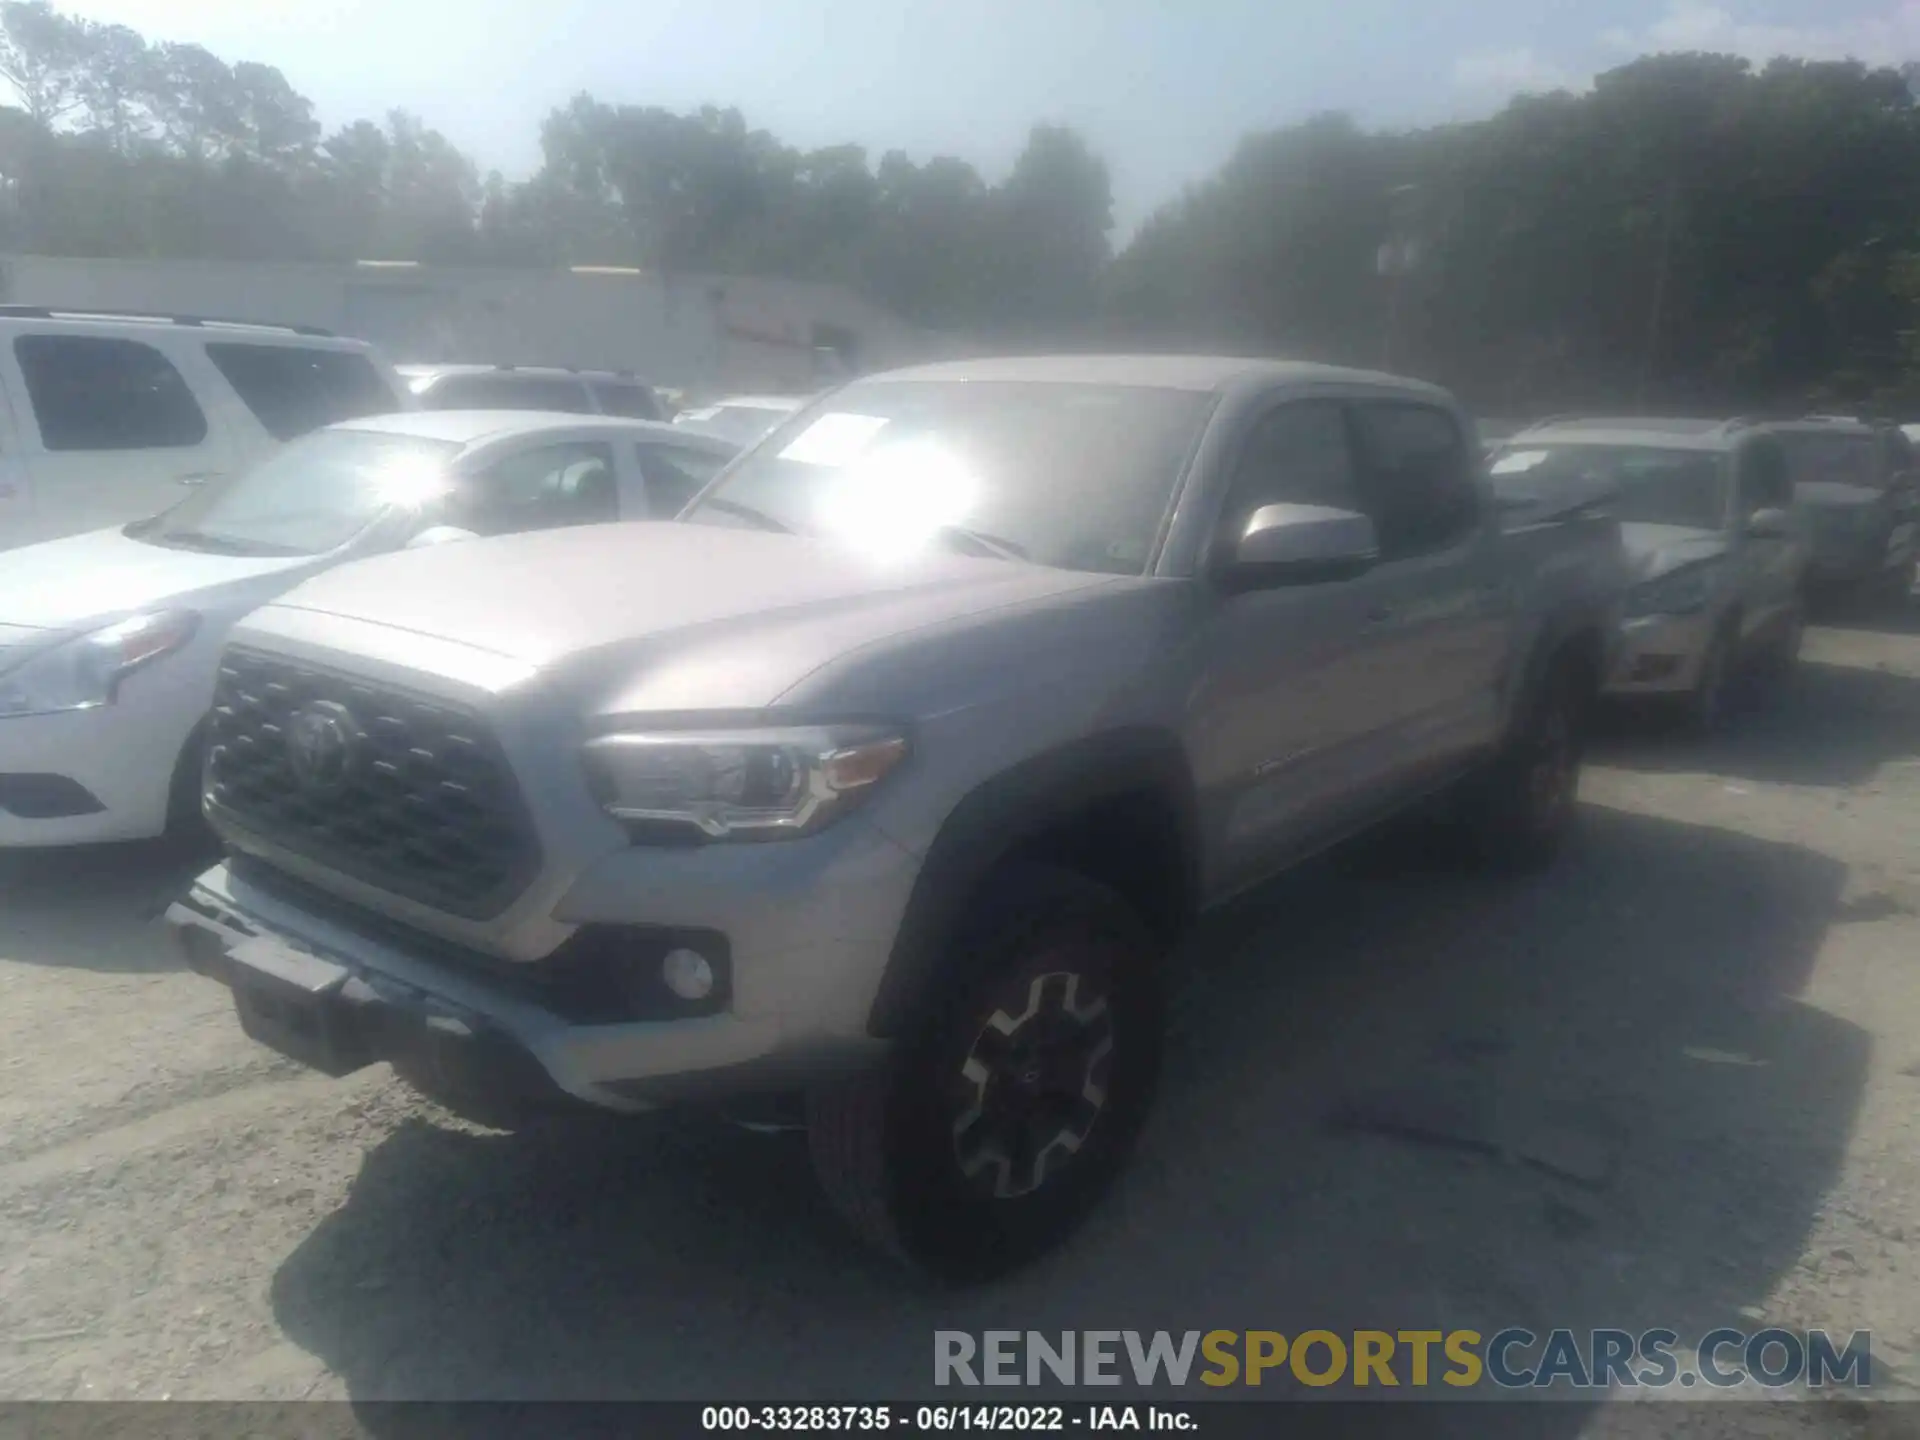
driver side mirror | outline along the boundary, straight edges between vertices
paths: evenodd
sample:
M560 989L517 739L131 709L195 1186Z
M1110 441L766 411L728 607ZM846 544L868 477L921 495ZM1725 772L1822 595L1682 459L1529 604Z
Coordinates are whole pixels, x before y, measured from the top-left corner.
M1361 575L1379 562L1379 547L1376 529L1370 517L1354 511L1315 505L1284 503L1263 506L1253 512L1216 576L1224 589L1236 592L1342 580Z
M1753 511L1746 522L1745 533L1750 537L1764 539L1788 539L1793 535L1793 522L1790 512L1782 508L1764 507Z

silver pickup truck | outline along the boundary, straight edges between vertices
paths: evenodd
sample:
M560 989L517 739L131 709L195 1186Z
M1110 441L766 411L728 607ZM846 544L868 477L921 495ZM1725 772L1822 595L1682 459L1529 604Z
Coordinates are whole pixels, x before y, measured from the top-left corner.
M248 1034L331 1074L382 1061L454 1105L638 1110L707 1097L796 1096L823 1185L858 1231L890 1252L945 1277L984 1277L1022 1262L1068 1232L1118 1172L1150 1103L1161 1051L1165 956L1195 916L1334 843L1440 796L1484 855L1501 863L1543 863L1571 824L1584 713L1606 666L1626 572L1616 524L1596 515L1502 526L1470 423L1443 390L1383 375L1237 358L1075 357L962 362L861 378L811 403L716 478L673 523L595 526L418 550L314 579L251 616L232 636L213 715L204 809L231 852L168 912L193 966L229 985Z

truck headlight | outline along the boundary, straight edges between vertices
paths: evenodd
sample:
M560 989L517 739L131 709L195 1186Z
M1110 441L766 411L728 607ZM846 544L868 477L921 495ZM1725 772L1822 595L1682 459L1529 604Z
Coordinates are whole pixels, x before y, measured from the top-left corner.
M1684 615L1698 612L1708 604L1714 576L1711 568L1705 565L1695 565L1642 583L1631 588L1626 595L1626 612L1629 617L1642 617L1652 615Z
M694 839L780 839L815 832L863 797L906 757L906 736L895 730L862 724L728 731L616 733L590 741L583 752L592 788L607 814L631 826Z
M34 652L0 676L0 718L87 710L113 703L122 680L133 671L185 646L197 630L199 615L189 609L145 612Z

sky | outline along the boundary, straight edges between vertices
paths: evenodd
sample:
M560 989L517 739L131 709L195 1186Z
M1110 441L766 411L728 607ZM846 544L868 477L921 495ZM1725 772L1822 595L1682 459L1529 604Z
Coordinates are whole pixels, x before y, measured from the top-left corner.
M668 106L731 105L787 143L807 147L853 142L922 159L944 152L972 161L991 181L1004 173L1035 121L1073 124L1110 163L1120 232L1221 164L1241 135L1335 109L1385 128L1486 115L1518 91L1583 86L1594 73L1650 50L1713 49L1762 60L1779 53L1891 63L1920 58L1920 0L1336 0L521 0L57 0L57 9L135 28L150 38L198 42L225 59L275 64L316 106L327 127L405 107L444 133L482 166L521 179L539 165L539 120L580 90L609 102Z

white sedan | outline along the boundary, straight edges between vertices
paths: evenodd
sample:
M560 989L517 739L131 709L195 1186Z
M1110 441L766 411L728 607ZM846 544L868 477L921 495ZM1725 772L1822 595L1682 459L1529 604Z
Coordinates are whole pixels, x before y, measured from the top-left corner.
M0 848L147 838L197 819L202 720L209 709L225 634L240 617L318 571L407 545L621 519L670 518L738 450L734 443L660 423L530 412L442 411L363 418L311 432L245 473L194 492L158 517L0 554Z

